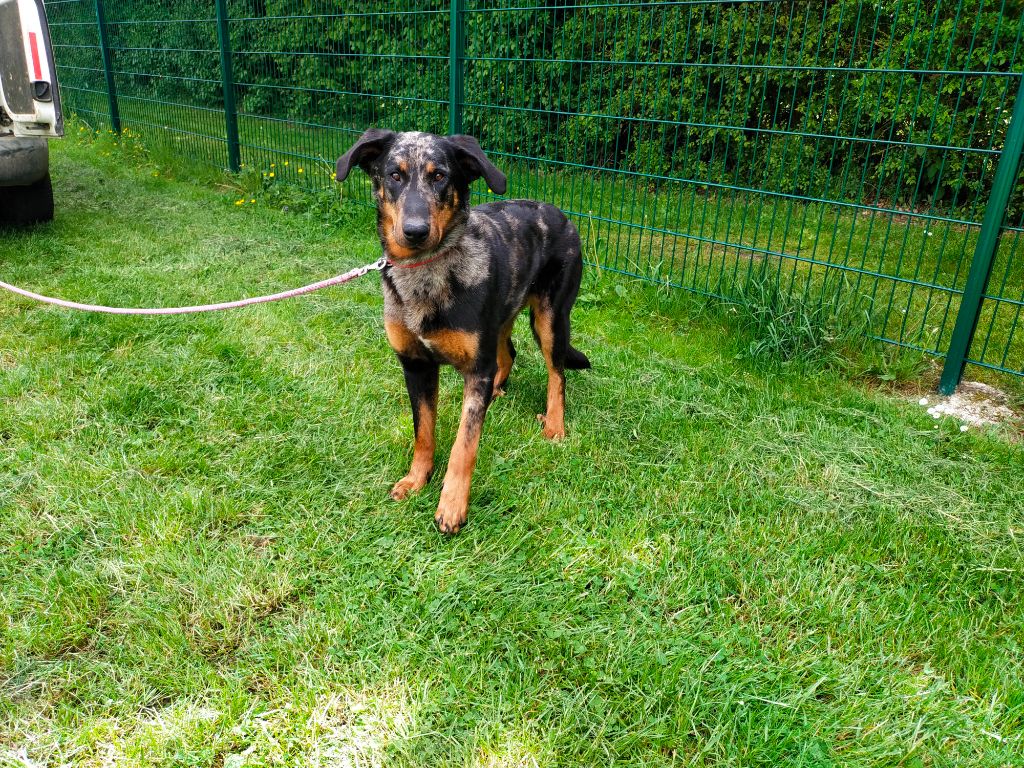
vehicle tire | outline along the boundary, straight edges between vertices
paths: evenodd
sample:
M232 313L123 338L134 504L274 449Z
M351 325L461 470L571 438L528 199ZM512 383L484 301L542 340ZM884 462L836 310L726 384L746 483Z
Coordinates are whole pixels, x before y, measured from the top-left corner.
M51 221L54 215L54 201L50 176L48 172L44 177L30 185L24 186L0 187L0 223L18 225L26 225Z

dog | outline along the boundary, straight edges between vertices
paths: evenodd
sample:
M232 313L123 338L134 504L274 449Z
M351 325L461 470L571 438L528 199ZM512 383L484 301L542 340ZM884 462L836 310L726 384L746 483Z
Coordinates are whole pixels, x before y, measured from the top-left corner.
M511 336L515 318L528 305L533 334L543 354L548 373L546 413L538 416L545 438L558 441L564 437L565 370L590 368L588 357L570 345L570 312L578 294L583 268L579 231L556 206L529 200L504 200L470 207L470 183L482 177L493 192L504 195L507 177L489 161L475 138L467 135L444 136L369 128L337 162L336 179L341 183L356 165L370 176L377 213L377 230L387 262L382 271L385 333L401 364L412 409L415 441L410 471L392 486L390 496L398 501L426 486L433 472L439 367L449 363L465 378L461 416L434 520L442 534L455 534L466 524L471 485L485 415L492 400L503 394L516 354Z

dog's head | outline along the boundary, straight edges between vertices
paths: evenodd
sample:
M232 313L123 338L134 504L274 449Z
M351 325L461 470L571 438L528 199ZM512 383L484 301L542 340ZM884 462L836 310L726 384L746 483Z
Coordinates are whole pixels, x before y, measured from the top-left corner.
M467 135L443 136L418 132L398 133L371 127L337 162L336 177L339 182L345 179L354 164L363 169L371 178L378 211L378 231L387 256L397 260L409 259L434 250L468 215L470 182L483 177L491 190L502 195L506 188L506 178L486 157L475 138Z

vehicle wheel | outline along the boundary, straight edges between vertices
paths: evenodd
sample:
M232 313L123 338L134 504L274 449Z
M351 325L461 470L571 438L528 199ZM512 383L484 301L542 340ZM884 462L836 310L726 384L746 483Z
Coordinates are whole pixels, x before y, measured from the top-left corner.
M0 223L19 225L25 225L51 221L54 215L54 202L50 175L48 175L28 186L0 187Z

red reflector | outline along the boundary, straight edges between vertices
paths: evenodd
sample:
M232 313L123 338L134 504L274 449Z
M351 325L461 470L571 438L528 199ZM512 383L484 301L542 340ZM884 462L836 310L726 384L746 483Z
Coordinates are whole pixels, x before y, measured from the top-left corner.
M41 65L38 47L37 36L35 32L29 32L29 40L34 72L34 80L38 81L42 79Z

